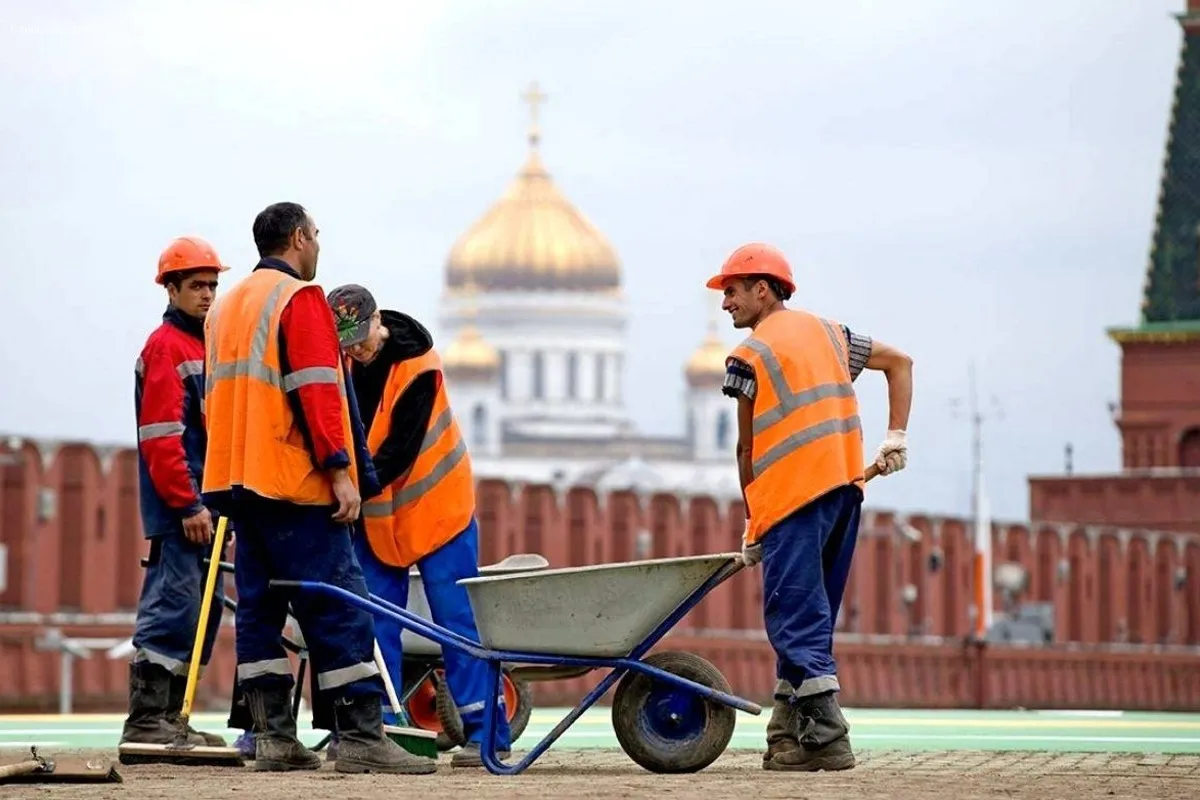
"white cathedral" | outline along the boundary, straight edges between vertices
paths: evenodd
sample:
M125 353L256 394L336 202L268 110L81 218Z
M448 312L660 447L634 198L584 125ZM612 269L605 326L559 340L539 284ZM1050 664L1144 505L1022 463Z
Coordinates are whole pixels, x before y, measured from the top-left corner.
M587 485L601 492L624 490L713 496L725 500L741 497L734 452L736 436L735 404L720 392L728 347L721 342L711 321L708 335L685 365L687 433L683 438L642 436L627 415L622 392L627 313L619 257L603 235L557 188L540 160L536 84L526 96L534 112L527 159L500 199L457 240L447 258L440 324L449 345L441 349L450 397L469 445L476 477L564 486Z

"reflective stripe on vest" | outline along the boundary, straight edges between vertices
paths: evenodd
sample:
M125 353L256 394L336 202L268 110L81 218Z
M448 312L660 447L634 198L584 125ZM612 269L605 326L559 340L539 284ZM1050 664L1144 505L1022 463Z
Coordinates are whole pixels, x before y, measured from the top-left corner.
M368 435L368 444L374 455L390 434L392 408L419 374L435 372L436 388L431 416L418 453L410 469L363 506L364 522L372 552L384 563L398 567L408 567L435 551L467 527L473 517L475 501L473 479L466 442L452 412L442 377L440 357L432 350L421 356L392 365Z
M411 484L396 483L403 486L398 492L393 485L393 495L390 501L371 501L363 505L363 515L369 517L387 517L400 508L420 498L436 486L438 482L453 470L467 454L467 447L464 439L460 436L454 447L439 460L428 474ZM451 410L447 407L439 415L433 426L429 428L424 438L417 459L429 451L440 437L449 427L453 419Z
M826 320L798 311L781 311L769 317L732 354L752 366L757 380L751 449L753 479L745 490L750 509L749 541L757 541L774 525L810 501L839 486L862 481L861 423L848 365L848 345L839 329Z
M206 318L205 388L202 409L207 419L208 441L203 492L222 492L238 485L259 495L306 505L332 504L334 500L329 475L314 464L287 394L301 387L319 383L336 384L343 399L347 395L341 370L330 367L305 368L283 375L279 347L279 320L290 298L307 284L281 271L260 269L252 273L216 302ZM343 433L351 459L350 478L356 480L348 402L341 403Z

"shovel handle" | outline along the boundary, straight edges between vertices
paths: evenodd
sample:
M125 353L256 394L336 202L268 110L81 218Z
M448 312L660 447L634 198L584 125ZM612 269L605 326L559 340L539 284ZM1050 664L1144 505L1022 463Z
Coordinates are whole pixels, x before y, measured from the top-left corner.
M864 469L864 483L869 481L881 474L879 469L875 463L871 463Z
M182 707L180 713L180 730L186 734L186 729L191 713L198 676L200 658L207 627L209 614L214 593L217 575L220 569L220 554L222 550L227 530L228 518L222 515L219 519L213 541L213 548L201 601L200 613L194 637L191 660L189 666Z

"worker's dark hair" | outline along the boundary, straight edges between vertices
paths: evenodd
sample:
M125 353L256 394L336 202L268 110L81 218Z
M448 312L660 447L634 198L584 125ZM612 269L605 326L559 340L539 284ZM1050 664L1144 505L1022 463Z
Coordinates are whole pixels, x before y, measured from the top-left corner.
M744 286L749 288L759 281L765 281L768 287L776 296L781 301L786 301L791 298L792 293L777 279L771 276L765 275L751 275L743 278Z
M179 290L187 279L200 272L211 271L211 269L199 268L195 269L171 272L163 276L163 286L172 286Z
M253 236L260 258L277 255L285 251L292 233L298 228L303 228L307 223L307 212L303 206L290 202L279 202L269 206L258 214L253 225Z

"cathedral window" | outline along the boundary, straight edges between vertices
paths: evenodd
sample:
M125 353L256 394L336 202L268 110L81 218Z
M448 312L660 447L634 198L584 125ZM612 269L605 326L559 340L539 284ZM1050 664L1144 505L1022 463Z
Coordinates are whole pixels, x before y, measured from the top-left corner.
M567 397L573 400L577 398L577 394L578 388L577 384L578 378L578 358L576 352L569 352L567 358Z
M723 409L718 415L716 423L716 446L718 450L726 450L729 446L729 435L730 431L729 412Z
M507 354L504 350L499 353L499 384L500 394L503 399L508 399L508 363Z
M472 424L473 446L478 447L482 447L486 446L487 437L486 433L487 413L485 406L481 403L474 406Z
M602 354L597 354L595 362L595 397L597 401L603 401L606 394L606 357Z
M533 384L532 388L533 398L539 400L544 399L544 361L543 354L539 351L533 352L532 369L532 378Z

